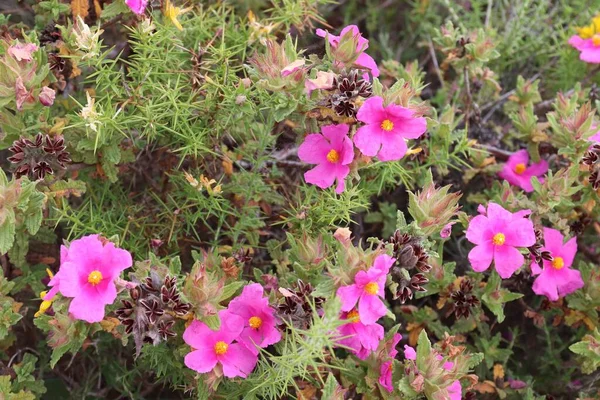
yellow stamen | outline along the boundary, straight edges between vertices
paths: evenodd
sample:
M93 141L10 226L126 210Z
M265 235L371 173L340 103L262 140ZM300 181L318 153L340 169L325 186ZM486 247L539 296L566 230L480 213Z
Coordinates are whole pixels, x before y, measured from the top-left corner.
M506 239L504 234L502 233L499 233L495 234L492 240L493 244L499 246L503 245L504 244Z
M222 341L219 341L215 344L214 349L215 353L218 355L222 355L226 353L228 349L228 344Z
M326 157L328 161L332 163L336 163L338 162L340 157L338 152L334 149L331 149L328 153Z
M394 124L391 120L387 119L385 119L381 124L381 129L382 129L389 132L390 131L394 128Z
M46 268L46 272L48 275L50 279L51 277L51 280L54 276L53 272L48 268Z
M526 169L526 165L523 163L519 163L515 166L515 170L514 168L516 174L520 175L524 173Z
M379 285L375 282L369 282L365 287L365 292L370 295L374 295L378 293L379 289Z
M103 278L101 271L95 270L91 272L88 277L88 283L93 284L91 285L95 286L101 282Z
M554 257L553 261L552 262L552 267L553 267L558 270L562 269L564 266L564 261L562 257Z
M249 320L249 324L251 328L255 329L259 329L262 325L262 320L261 318L256 316L252 316Z
M600 46L600 34L594 34L592 38L592 42L595 47L596 47Z
M357 323L360 322L360 319L358 311L354 310L353 310L349 312L348 313L346 318L353 323Z
M172 23L176 26L178 30L182 31L184 29L178 20L179 16L191 10L193 7L183 8L173 6L170 0L166 0L164 4L164 15L171 20Z
M589 39L593 36L595 32L594 29L594 25L592 24L593 25L585 26L580 28L576 28L577 31L579 36L583 39Z

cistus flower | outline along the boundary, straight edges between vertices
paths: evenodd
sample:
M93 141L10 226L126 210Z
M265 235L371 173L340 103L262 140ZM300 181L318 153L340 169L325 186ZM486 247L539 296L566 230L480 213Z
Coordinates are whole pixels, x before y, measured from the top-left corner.
M571 36L568 42L569 44L580 52L580 60L590 63L600 63L600 16L597 16L592 19L592 23L589 25L581 28L577 28L578 34Z
M335 60L344 64L353 64L369 71L373 77L378 77L380 73L375 60L364 51L368 48L369 41L363 37L356 25L349 25L342 29L340 36L336 36L322 29L317 29L316 34L321 37L326 38L329 42L333 51ZM364 73L364 78L368 80L368 73Z
M380 341L384 336L384 327L375 323L366 324L362 321L359 311L355 310L342 313L341 319L349 322L337 328L340 335L339 344L348 348L359 358L363 360L367 358L369 354L377 349Z
M333 185L337 178L336 193L342 193L345 188L345 179L350 171L349 164L353 161L354 155L352 142L348 136L349 126L345 124L322 126L320 134L309 134L300 146L298 150L298 155L301 161L312 164L318 165L304 174L305 180L323 189L327 188Z
M48 87L43 87L38 97L39 100L41 104L47 107L49 107L53 105L55 98L56 92L52 89Z
M531 183L531 178L535 176L542 184L544 180L543 176L548 170L548 163L544 159L537 163L529 164L529 155L527 150L521 150L512 154L504 165L503 169L498 174L501 178L506 180L512 185L517 186L527 192L533 192L533 187Z
M372 267L366 271L359 271L354 278L354 284L338 288L337 295L341 300L342 303L341 310L347 312L353 310L358 302L358 312L360 315L360 320L363 324L368 325L372 324L387 313L387 308L381 299L384 298L384 292L386 277L395 260L390 256L383 254L376 258Z
M8 54L14 58L18 61L23 61L27 62L32 61L33 57L33 53L38 50L38 45L31 43L18 43L13 45L8 48Z
M144 14L146 8L148 4L149 0L126 0L125 3L134 14L140 15Z
M427 126L425 118L415 116L413 110L394 104L384 106L384 101L382 97L376 96L366 100L357 113L357 119L366 124L358 129L353 139L357 148L366 156L376 156L382 161L393 161L401 159L407 152L406 139L417 139L425 133Z
M507 279L524 264L524 257L517 248L526 248L533 245L536 241L533 223L526 216L530 215L531 210L524 210L514 213L509 212L496 203L490 202L487 207L486 215L478 215L470 221L466 234L467 239L476 246L470 251L468 258L474 270L480 272L487 270L493 261L496 269L501 278Z
M59 271L49 283L53 289L45 296L43 300L51 300L58 290L65 297L73 298L69 307L69 312L76 318L90 323L99 322L104 318L105 306L113 303L117 295L115 283L121 272L132 266L132 257L128 251L116 248L113 243L96 234L86 236L71 242L70 247L61 246L61 263Z
M56 170L66 168L66 164L71 161L70 155L66 150L64 143L64 139L60 136L52 137L40 133L32 140L25 138L21 138L14 142L12 146L8 149L13 155L7 158L14 166L14 173L17 178L26 175L28 175L34 179L42 179L48 174L52 174Z
M310 283L298 280L294 288L279 288L279 292L283 295L283 302L277 307L277 315L282 322L280 325L282 328L287 326L288 324L294 328L303 330L307 329L312 325L313 317L313 309L319 314L322 310L322 306L325 300L324 298L312 295L314 289Z
M184 340L193 350L185 356L184 362L187 367L199 373L208 373L218 365L222 368L223 375L229 378L239 377L246 378L253 370L257 361L257 356L241 343L236 342L244 328L245 322L243 318L226 310L220 310L219 315L221 323L219 330L214 331L202 322L195 320L186 329L183 335Z
M402 335L395 333L391 341L389 352L387 355L387 360L382 363L380 367L380 376L378 380L379 384L383 387L389 392L393 392L394 388L392 381L393 367L393 362L398 352L396 348L398 342L402 339Z
M543 250L548 251L553 258L550 260L543 260L543 270L538 263L532 263L531 267L533 275L538 275L533 285L533 290L536 294L546 296L550 301L555 301L583 287L584 283L579 271L571 268L577 249L577 242L576 237L571 238L565 244L563 235L557 230L549 228L543 228L544 242Z
M281 334L277 327L277 322L275 317L273 308L269 307L268 297L263 297L263 288L258 282L245 286L240 296L233 299L229 304L228 308L232 313L241 317L244 319L244 327L238 339L238 341L245 345L253 354L258 354L257 346L263 348L281 341Z

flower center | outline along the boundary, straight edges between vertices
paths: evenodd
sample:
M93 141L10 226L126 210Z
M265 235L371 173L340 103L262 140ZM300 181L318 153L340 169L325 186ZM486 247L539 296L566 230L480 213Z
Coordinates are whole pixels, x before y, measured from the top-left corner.
M495 234L492 240L493 244L499 246L503 245L505 242L505 235L502 233L498 233L496 234Z
M562 257L555 257L552 262L552 267L558 270L562 269L564 266L564 261Z
M215 353L218 355L222 355L226 353L228 349L228 344L223 341L219 341L215 344L214 349Z
M374 295L378 293L379 289L379 285L375 282L369 282L365 287L365 292L370 295Z
M394 124L391 120L387 119L385 119L381 124L381 129L382 129L389 132L390 131L394 128Z
M600 34L596 34L592 36L592 42L595 47L596 47L600 46Z
M360 319L358 311L354 310L353 310L349 312L348 313L346 318L353 323L357 323L360 322Z
M338 162L340 157L339 158L339 153L335 149L331 149L328 153L326 157L329 162L334 163Z
M252 316L249 320L249 324L251 328L255 329L259 329L262 325L263 322L261 318L257 316Z
M93 284L91 285L95 286L101 282L103 278L101 271L95 270L91 272L88 277L88 283Z
M514 168L516 174L520 175L524 173L526 169L526 165L523 163L519 163L515 166L515 170Z

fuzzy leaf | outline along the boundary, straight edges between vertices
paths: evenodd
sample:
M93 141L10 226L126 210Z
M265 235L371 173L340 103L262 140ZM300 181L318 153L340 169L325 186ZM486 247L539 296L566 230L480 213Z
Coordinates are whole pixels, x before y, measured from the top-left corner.
M15 215L13 209L3 210L6 214L6 218L4 222L0 227L0 254L6 254L12 246L14 242L15 236Z

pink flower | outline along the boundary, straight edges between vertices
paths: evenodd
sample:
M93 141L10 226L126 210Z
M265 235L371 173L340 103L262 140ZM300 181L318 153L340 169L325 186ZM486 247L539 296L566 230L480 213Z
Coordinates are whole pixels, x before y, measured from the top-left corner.
M462 387L459 380L455 380L451 385L446 388L449 396L449 400L461 400L462 398Z
M289 64L281 70L281 76L284 77L288 76L297 71L301 69L305 64L305 59L299 59Z
M26 44L16 43L18 44L8 47L8 54L10 55L18 61L25 61L27 62L32 61L32 56L34 52L38 50L38 46L32 43L24 43Z
M380 376L378 382L383 387L391 393L394 388L392 382L393 366L393 362L398 352L396 349L397 343L401 340L402 336L399 334L394 334L392 339L391 348L388 354L388 360L382 363L380 367Z
M352 143L348 136L349 127L345 124L323 126L321 130L322 134L309 134L299 148L298 153L299 158L304 162L318 165L304 174L305 180L309 183L314 184L323 189L327 188L333 185L336 178L338 183L336 189L336 193L342 193L345 188L344 178L349 174L350 168L347 166L352 162L354 155Z
M600 34L595 34L590 38L584 39L577 35L573 35L568 42L571 46L580 51L580 60L584 61L588 63L600 63Z
M543 184L544 178L540 177L548 171L548 164L545 160L529 165L529 156L527 150L521 150L512 154L504 165L503 169L499 172L499 176L507 181L511 184L521 188L527 192L533 192L533 187L531 183L531 178L534 176L538 177L539 181Z
M149 0L126 0L125 2L128 7L129 7L131 11L138 15L142 15L144 13L147 6Z
M236 315L242 317L244 329L237 340L245 345L252 353L258 354L257 346L263 348L278 342L281 340L281 334L277 328L273 309L269 305L268 298L263 296L263 287L257 283L246 285L241 294L230 302L228 308L231 313Z
M416 350L412 347L408 345L404 345L404 354L406 359L411 360L416 360Z
M360 315L360 321L366 325L372 324L387 313L387 308L380 298L384 298L384 289L386 280L386 276L395 259L385 254L379 256L375 259L374 264L368 271L360 271L355 275L354 284L338 288L337 293L341 300L342 304L341 310L346 312L353 310L358 302L358 311Z
M523 210L515 213L511 213L495 203L489 203L487 209L487 215L477 215L470 222L466 234L467 239L476 246L470 251L468 258L474 270L480 272L487 270L494 260L496 270L503 279L509 278L524 262L524 257L516 247L531 247L536 241L533 224L529 219L525 218L531 211Z
M583 287L584 285L580 272L571 268L577 249L576 236L564 243L564 236L557 230L549 228L544 228L543 232L545 244L541 251L549 251L553 257L553 261L543 260L543 270L535 261L531 266L533 275L538 275L533 285L533 291L539 295L545 295L549 300L554 301L575 291Z
M29 90L25 86L22 77L18 76L15 82L15 93L16 107L18 111L22 110L24 104L33 102L35 99Z
M383 161L392 161L401 159L407 151L406 139L416 139L423 135L427 128L425 117L415 117L413 111L407 108L393 104L384 107L383 98L376 96L366 100L357 113L357 119L366 124L358 129L354 137L354 143L365 156L376 156Z
M588 138L589 141L594 141L592 142L600 143L600 130L595 133L595 134Z
M327 38L332 48L337 49L340 43L340 39L350 31L352 32L353 37L357 42L357 46L355 50L356 53L360 53L358 57L354 63L359 66L363 67L366 69L370 70L372 77L378 77L380 73L377 64L373 58L364 52L368 47L369 41L363 37L356 25L349 25L341 30L340 36L336 36L331 34L327 31L320 29L316 29L316 34L321 37ZM368 74L364 74L363 77L365 80L369 80Z
M48 107L53 105L55 98L56 92L52 89L48 87L43 87L40 93L38 98L41 104Z
M450 222L443 227L440 233L441 238L445 239L451 237L452 227L456 222Z
M350 312L342 313L341 319L350 321L339 327L338 332L342 338L338 342L339 344L349 348L357 357L363 360L367 358L369 354L377 349L379 342L384 336L384 329L381 325L375 324L364 324L361 316L358 311L352 309Z
M305 90L309 97L313 90L327 89L331 89L333 86L333 82L336 75L335 73L331 72L318 71L316 79L306 79L305 84Z
M115 280L119 278L119 274L132 265L132 257L128 251L116 248L114 244L105 239L101 239L99 235L90 235L72 241L68 249L64 246L61 247L61 263L60 270L50 282L49 286L53 287L43 300L50 300L59 291L64 296L73 298L69 307L69 311L74 317L91 323L101 321L104 317L106 305L113 303L117 295Z
M192 347L192 351L185 356L184 362L187 367L200 373L206 373L212 370L218 364L222 365L223 375L230 378L239 377L245 378L252 372L258 359L256 355L241 343L232 343L238 339L244 328L245 322L243 318L232 313L228 310L220 310L219 316L221 323L219 330L213 331L205 324L195 319L183 334L184 341Z

